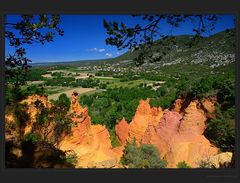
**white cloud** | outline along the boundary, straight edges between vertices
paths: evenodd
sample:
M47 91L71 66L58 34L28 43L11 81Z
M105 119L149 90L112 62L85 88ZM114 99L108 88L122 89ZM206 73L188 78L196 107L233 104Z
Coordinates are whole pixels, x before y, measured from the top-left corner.
M90 51L103 52L105 52L105 49L101 48L93 48L88 51Z
M105 55L109 57L110 57L114 56L110 53L106 53Z
M117 55L121 54L119 53L121 52L116 52Z

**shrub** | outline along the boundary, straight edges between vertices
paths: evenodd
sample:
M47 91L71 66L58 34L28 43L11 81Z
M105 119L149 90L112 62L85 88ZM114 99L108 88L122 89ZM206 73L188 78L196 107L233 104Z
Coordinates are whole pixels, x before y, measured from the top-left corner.
M64 92L63 94L61 94L58 98L58 99L55 103L56 106L63 108L67 111L68 111L70 107L70 102L71 104L70 100Z
M27 133L25 136L24 134L23 141L35 143L39 141L40 139L41 141L41 137L37 134L33 133Z
M204 159L206 160L202 160L198 162L198 167L201 168L213 168L213 167L210 161L208 160L210 159Z
M65 160L66 162L71 164L76 165L77 161L77 156L75 152L70 152L72 153L67 154L65 158Z
M182 161L177 164L177 168L190 168L192 167L188 165L185 161Z
M107 84L105 83L101 83L99 86L100 89L106 89L107 88Z
M26 123L30 118L29 114L27 112L27 106L24 104L20 104L18 102L14 108L14 114L16 121L17 124L20 130L20 136L24 135L22 134L22 130L21 130L24 126L25 128Z
M76 78L70 77L53 77L55 78L47 79L45 82L45 84L48 86L70 86L74 84L75 82L76 84L75 79Z
M150 144L143 144L138 147L136 144L135 140L132 144L130 144L128 143L125 147L123 156L121 159L121 163L129 168L164 168L167 166L167 162L166 161L161 159L160 156L160 155L156 147Z
M111 130L111 128L109 131L111 143L113 148L119 146L120 146L120 142L117 137L114 129Z
M160 97L164 96L167 92L167 88L164 86L162 86L158 88L157 91L157 95Z
M213 119L208 122L206 131L205 133L208 138L218 147L222 150L220 151L234 151L235 139L235 133L234 120L223 118L225 117L221 117L219 118Z

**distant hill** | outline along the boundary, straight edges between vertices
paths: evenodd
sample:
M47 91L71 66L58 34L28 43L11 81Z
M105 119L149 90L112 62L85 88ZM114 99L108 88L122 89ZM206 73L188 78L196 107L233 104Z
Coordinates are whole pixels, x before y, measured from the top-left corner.
M107 61L108 63L111 59L112 61L111 57L110 59L105 59L89 60L83 60L73 61L69 61L53 62L45 62L33 63L29 63L30 65L34 67L35 66L43 66L58 65L64 65L75 66L79 66L93 64L100 64Z
M156 62L152 63L147 63L143 65L150 65L163 66L177 64L181 63L185 64L190 63L207 65L211 67L215 67L227 65L235 61L235 50L236 43L235 34L235 30L231 29L220 32L209 37L203 37L200 42L196 45L189 47L189 43L192 37L191 35L186 35L174 36L176 44L172 45L171 49L165 51L166 55L160 60ZM139 55L139 51L135 50L136 51L129 51L119 56L114 58L95 60L85 60L64 62L44 63L32 64L33 66L42 65L66 65L73 66L96 65L100 65L104 63L130 62ZM168 37L167 39L155 41L152 48L153 50L153 56L158 56L158 49L160 44L167 44L172 37Z
M227 30L216 34L209 37L202 38L200 42L196 45L189 47L189 43L191 40L192 36L188 35L175 36L176 45L175 43L170 50L166 50L166 54L159 62L153 63L148 63L144 65L150 64L155 65L169 65L181 63L192 63L199 64L208 65L212 67L217 67L222 65L226 65L235 61L235 46L236 48L235 30ZM129 51L124 54L111 60L117 61L128 60L132 60L138 56L139 51ZM152 54L157 56L157 50L161 41L162 40L157 40L154 44L152 50L156 53ZM167 44L171 37L168 38L162 41L162 44Z

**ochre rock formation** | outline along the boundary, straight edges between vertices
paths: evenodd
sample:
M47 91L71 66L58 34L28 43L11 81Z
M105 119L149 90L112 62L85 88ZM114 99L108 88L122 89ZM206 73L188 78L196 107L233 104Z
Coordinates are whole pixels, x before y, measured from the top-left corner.
M115 126L115 131L118 138L123 145L126 141L128 137L129 127L129 125L125 119L124 117L120 122L118 120L117 123Z
M129 124L124 118L119 122L118 120L115 127L116 134L121 143L119 147L112 148L109 132L106 127L102 125L91 125L91 118L88 114L88 108L80 105L78 101L78 93L74 92L72 95L71 105L68 115L73 123L70 134L66 134L61 139L58 148L64 151L68 154L74 152L77 158L76 168L84 167L113 168L120 167L119 161L122 156L127 141L131 142L134 138L138 144L152 144L156 146L160 153L161 158L167 159L169 168L175 168L179 162L184 161L193 168L199 166L200 161L208 159L217 167L221 163L231 160L229 153L222 154L218 154L218 149L210 143L203 134L206 127L205 123L210 114L214 114L216 98L211 98L200 101L196 100L188 101L181 99L177 99L174 103L172 110L166 109L162 111L161 107L150 107L149 99L144 100L140 100L139 105L131 122ZM42 102L45 107L50 108L51 104L47 101L47 97L43 96L34 95L21 102L28 104L28 112L31 119L24 133L30 132L33 124L35 121L35 117L38 111L34 103L38 100ZM13 121L12 116L6 115L7 121Z
M162 118L161 119L159 124L155 127L152 125L150 123L142 139L142 143L149 144L154 144L159 150L162 157L163 157L167 154L171 147L171 143L175 141L174 137L176 134L174 133L178 133L178 128L180 121L180 120L182 117L179 113L175 112L172 112L167 109L168 110L164 110L164 113Z
M22 104L26 104L27 106L27 111L26 111L29 116L30 120L26 122L26 124L23 130L23 133L24 135L31 132L32 130L33 125L36 121L36 116L39 111L40 110L36 107L35 103L38 101L42 103L44 107L48 108L48 109L52 107L51 103L48 101L48 97L44 95L37 95L35 94L31 96L26 97L28 98L19 102Z
M165 141L165 146L158 146L159 151L162 152L168 162L168 167L175 167L180 161L184 161L188 163L192 167L198 167L201 160L216 154L219 150L217 148L210 144L210 142L202 135L206 127L205 122L207 118L206 118L202 109L198 108L199 104L197 101L192 101L186 109L185 109L183 118L179 113L176 113L169 111L165 114L165 118L162 118L160 123L157 129L157 133L160 137L159 141Z
M176 99L173 104L172 112L173 111L180 113L180 112L182 105L183 102L182 99Z
M211 97L203 99L201 102L203 106L203 107L207 112L212 113L215 111L215 103L217 102L217 98L214 96L215 97Z
M161 118L158 123L153 123L151 117L151 112L149 104L149 100L141 101L140 102L138 109L132 121L129 125L130 127L128 140L135 137L138 142L146 144L151 144L155 145L158 149L161 155L161 157L166 159L168 163L168 167L174 168L179 162L183 161L187 162L190 166L194 167L198 167L200 161L205 158L217 154L218 149L212 145L210 143L206 138L202 135L206 127L205 122L207 118L206 117L203 110L201 109L198 101L192 101L184 111L184 116L175 111L179 111L180 107L174 111L169 111L168 109L164 110L163 115L160 111Z
M5 141L9 141L13 140L13 141L19 138L19 132L18 134L19 129L18 126L15 121L14 115L11 113L6 113L5 116Z
M215 110L215 104L217 100L217 98L215 97L210 97L206 99L203 99L201 102L202 106L205 111L206 115L207 118L211 119L216 118L216 116L214 112Z
M185 110L185 113L181 122L181 124L179 128L179 130L181 133L190 134L202 134L204 131L206 127L205 122L207 119L204 112L200 107L200 105L198 101L192 101L189 105Z
M45 106L43 107L50 108L52 106L50 102L48 101L48 97L45 95L41 95L33 94L35 95L28 96L27 99L21 101L22 104L24 104L24 103L28 105L29 106L33 104L38 100Z
M129 125L129 135L128 140L130 141L135 138L136 142L136 143L140 143L143 136L150 122L151 124L155 126L158 124L161 118L163 113L161 108L155 108L157 107L151 108L149 103L150 99L149 98L145 100L140 100L139 105L133 118L130 124Z
M77 135L68 136L61 142L59 146L61 150L66 151L73 151L75 152L77 157L77 161L76 168L81 167L90 167L109 168L114 167L117 163L117 159L112 149L111 144L110 137L108 131L104 126L100 125L91 125L89 129L86 132L84 137L80 140Z
M70 109L69 113L71 114L80 115L84 113L85 111L86 113L87 108L84 108L79 104L78 99L78 94L75 90L72 94L71 105L70 104Z
M118 159L121 159L116 155L121 156L122 154L113 151L111 144L110 137L109 133L105 126L99 125L91 125L91 119L86 108L81 107L78 101L78 95L75 91L72 96L72 99L69 114L72 120L75 125L72 128L72 134L65 136L63 140L59 143L59 148L64 151L73 151L77 157L77 161L76 168L81 167L89 167L108 168L116 167Z
M159 108L153 107L152 109L149 104L149 99L145 100L140 100L139 105L131 122L128 124L124 119L115 126L116 133L122 144L125 144L126 140L130 142L135 138L137 144L154 144L158 149L162 158L166 159L168 163L168 167L174 168L179 162L184 161L188 163L192 167L198 167L201 160L205 159L217 154L218 149L211 144L204 136L203 133L206 127L205 123L207 119L205 112L214 111L212 101L205 100L203 104L196 100L190 102L179 99L175 101L172 111L167 109L163 111ZM208 110L201 108L205 105L208 105ZM185 110L183 112L179 111L183 109Z

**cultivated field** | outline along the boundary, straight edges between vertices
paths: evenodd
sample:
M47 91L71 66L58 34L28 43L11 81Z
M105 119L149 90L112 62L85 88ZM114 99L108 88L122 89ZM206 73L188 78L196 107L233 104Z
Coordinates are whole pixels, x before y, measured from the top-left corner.
M147 80L141 79L136 80L132 81L127 81L121 82L120 79L117 79L115 80L108 85L108 88L123 87L133 87L137 86L141 84L153 84L154 81Z
M54 94L48 96L49 100L57 100L60 95L64 93L69 97L71 97L71 96L73 92L73 91L77 91L80 95L83 94L90 92L96 91L96 89L94 88L87 88L77 87L79 88L68 89L70 90L65 90L65 91Z

